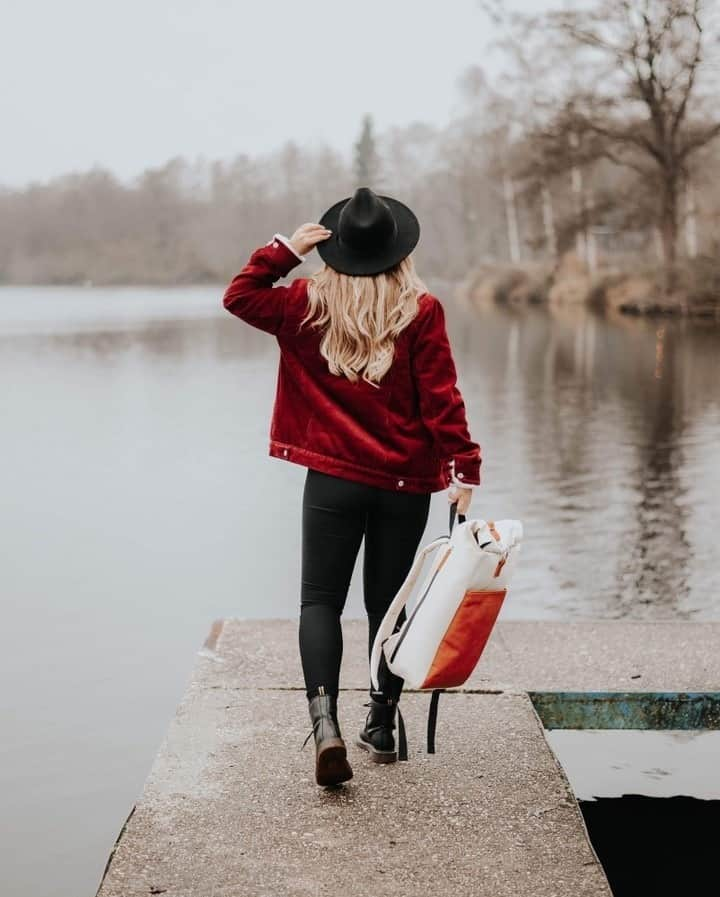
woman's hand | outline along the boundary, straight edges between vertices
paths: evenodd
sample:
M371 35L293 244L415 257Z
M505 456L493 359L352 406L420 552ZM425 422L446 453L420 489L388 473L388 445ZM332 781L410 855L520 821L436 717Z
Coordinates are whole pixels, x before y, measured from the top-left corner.
M318 224L312 223L305 223L298 228L293 234L290 240L293 247L300 255L304 255L311 251L316 244L329 238L332 231Z
M457 501L457 514L466 515L472 499L472 488L453 486L450 487L448 494L448 501L451 503Z

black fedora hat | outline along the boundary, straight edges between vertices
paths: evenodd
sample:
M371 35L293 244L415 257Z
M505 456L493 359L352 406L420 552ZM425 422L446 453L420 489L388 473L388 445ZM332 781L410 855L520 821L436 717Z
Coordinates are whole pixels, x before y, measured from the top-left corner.
M352 196L335 203L321 217L319 223L332 231L331 237L315 245L319 254L330 267L340 272L351 275L373 275L389 269L398 263L414 249L419 239L420 229L417 217L406 205L390 197L377 194L369 187L359 187Z

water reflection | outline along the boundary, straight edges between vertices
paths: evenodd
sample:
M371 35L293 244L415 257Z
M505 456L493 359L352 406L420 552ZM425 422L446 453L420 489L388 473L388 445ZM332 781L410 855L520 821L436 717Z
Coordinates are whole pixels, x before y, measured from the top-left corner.
M72 330L38 334L29 333L6 338L0 345L4 354L14 353L17 357L53 352L70 360L82 356L94 356L99 363L109 357L131 352L146 356L149 363L158 355L177 360L200 356L219 358L236 358L269 357L268 340L248 327L231 328L215 316L193 320L158 321L154 320L133 322L124 326L104 329L101 323L96 329Z
M720 732L709 730L661 730L558 729L545 731L545 736L561 763L577 800L592 801L600 797L619 797L630 794L640 794L651 797L691 796L699 799L720 801L720 775L717 771L717 758L720 747Z
M652 377L648 382L648 398L646 415L636 415L632 421L639 457L635 472L638 484L638 494L633 516L628 519L618 563L619 585L630 603L649 604L666 608L670 617L691 595L687 573L692 559L692 545L688 531L691 513L687 503L688 490L682 482L681 473L684 465L683 448L686 436L683 403L680 384L682 371L678 369L678 362L682 363L682 344L677 333L669 333L664 326L655 331L655 365Z
M649 618L686 618L712 614L718 585L718 555L710 523L720 505L718 352L720 332L712 327L684 322L654 322L635 318L609 321L583 308L554 311L495 309L481 317L457 322L454 343L462 347L462 369L474 430L485 448L485 494L500 510L525 519L529 550L524 559L521 609L516 588L512 598L517 610L527 614L548 612L554 617ZM529 567L536 582L530 592Z
M710 521L720 505L720 410L717 384L720 331L704 323L620 318L609 321L583 308L473 311L454 307L447 291L435 288L444 301L473 434L483 446L483 482L472 509L476 517L518 516L525 522L527 550L504 614L508 617L707 618L717 614L720 577ZM24 319L9 315L12 334L0 342L3 380L27 384L22 401L5 402L5 424L13 430L17 451L14 483L28 479L21 444L29 451L42 434L42 423L26 427L27 406L36 406L50 420L37 379L55 381L67 452L76 441L98 438L98 422L92 403L121 403L127 445L150 442L163 448L171 466L177 455L169 412L205 432L197 448L227 466L216 471L240 500L238 457L266 477L268 491L284 483L295 489L304 472L265 456L278 353L275 339L232 318L219 307L220 290L196 288L179 301L172 291L82 291L97 294L95 302L46 292L34 298ZM294 614L295 532L284 562L285 599L258 607L249 590L241 609L247 615ZM148 451L132 472L153 494L159 474ZM444 494L435 496L427 536L446 530ZM153 397L155 417L143 402L123 403L123 391ZM236 572L218 557L215 577L226 586ZM244 504L258 504L260 482L245 482ZM117 442L102 447L106 465L128 449ZM212 510L223 521L228 510L219 492ZM15 306L11 290L4 289L0 312ZM87 458L87 485L93 482L93 458ZM113 368L119 378L102 385L105 372ZM194 484L178 471L192 501ZM251 523L234 522L252 540ZM70 325L63 316L63 300L71 304ZM56 328L47 327L50 300Z

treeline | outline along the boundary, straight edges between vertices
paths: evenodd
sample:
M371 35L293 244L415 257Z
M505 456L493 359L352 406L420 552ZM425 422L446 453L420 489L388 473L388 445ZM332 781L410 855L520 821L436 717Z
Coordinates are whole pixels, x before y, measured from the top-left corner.
M426 274L458 279L472 256L469 235L462 230L463 192L446 154L453 148L442 130L419 124L374 137L369 119L366 124L376 153L383 159L383 175L357 181L357 162L330 148L304 148L291 141L276 152L256 157L241 154L229 161L193 161L177 157L161 167L146 170L131 183L121 183L110 171L99 169L65 176L18 190L0 190L0 280L7 283L192 283L224 280L242 265L250 251L278 231L288 234L303 222L317 220L328 205L352 193L357 183L368 183L407 202L418 213L423 227L418 259ZM488 245L501 252L501 242L488 218Z
M458 280L494 263L517 269L541 263L557 271L568 253L591 274L608 266L657 267L665 290L673 291L684 265L710 270L720 251L720 113L718 105L718 8L702 0L594 0L581 13L564 10L536 16L497 17L503 27L504 73L491 84L480 67L471 67L457 82L456 115L441 128L420 122L376 133L371 117L364 118L356 143L346 154L325 146L309 148L290 141L273 153L214 161L175 158L125 184L102 168L16 189L0 189L0 280L7 283L187 283L226 280L245 260L250 251L277 231L288 233L364 183L406 201L419 215L423 231L416 255L423 276Z

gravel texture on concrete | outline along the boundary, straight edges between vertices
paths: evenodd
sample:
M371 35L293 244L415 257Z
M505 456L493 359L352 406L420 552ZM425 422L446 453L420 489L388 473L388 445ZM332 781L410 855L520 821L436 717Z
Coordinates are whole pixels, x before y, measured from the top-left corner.
M562 623L543 621L504 621L499 618L474 673L461 688L465 691L475 689L593 691L720 691L720 622L593 621ZM303 684L298 645L298 624L296 620L229 620L217 621L206 643L206 650L220 649L223 660L221 678L228 687L295 688ZM369 688L367 621L343 620L344 649L340 688Z
M405 692L402 699L410 761L376 765L351 741L367 714L367 626L360 621L345 621L339 718L355 777L336 788L320 788L314 782L314 739L300 748L311 727L299 664L296 621L216 621L197 657L189 686L155 760L141 797L119 835L97 895L103 897L164 894L168 897L267 897L305 895L422 897L440 892L446 897L517 897L611 897L609 886L590 843L580 810L524 688L595 688L705 688L712 674L705 659L713 624L669 627L647 624L498 623L471 684L480 691L450 691L441 698L434 755L425 753L425 731L429 694ZM692 642L691 659L682 659L684 641ZM624 680L639 669L649 681Z

